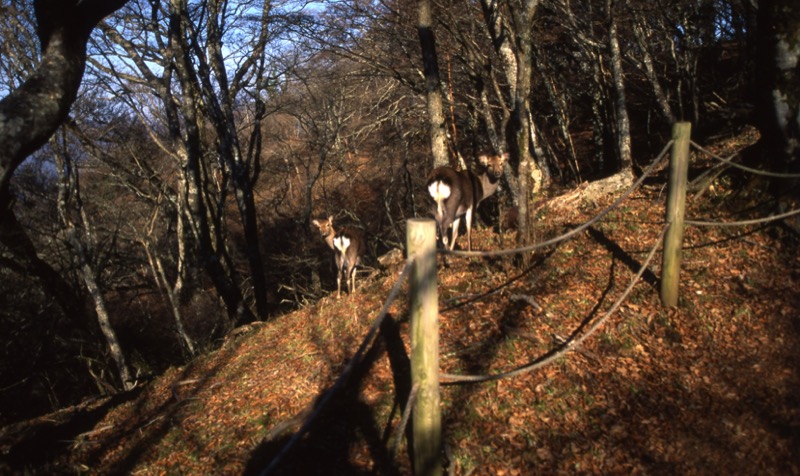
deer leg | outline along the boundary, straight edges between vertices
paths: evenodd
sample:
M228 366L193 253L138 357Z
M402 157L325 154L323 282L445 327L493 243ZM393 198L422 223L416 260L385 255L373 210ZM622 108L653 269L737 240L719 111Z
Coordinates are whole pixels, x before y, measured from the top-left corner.
M441 238L442 244L445 249L448 248L449 240L449 235L451 222L449 222L446 217L443 217L441 222L437 222L438 224L439 231Z
M468 251L472 251L471 240L471 236L472 216L473 208L471 207L466 211L465 218L467 232L468 244Z
M343 263L339 256L337 256L337 299L339 299L341 295L341 278L343 271Z
M458 236L460 222L460 218L455 218L453 222L452 223L452 240L449 247L451 251L452 250L454 249L456 240Z

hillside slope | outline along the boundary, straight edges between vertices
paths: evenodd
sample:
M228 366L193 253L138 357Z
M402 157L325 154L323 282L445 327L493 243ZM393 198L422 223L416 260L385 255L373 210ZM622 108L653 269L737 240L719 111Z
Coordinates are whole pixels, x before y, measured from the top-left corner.
M541 370L483 384L444 385L442 393L447 464L455 475L588 473L599 474L800 474L800 298L797 238L779 225L736 228L687 228L679 308L664 310L658 300L659 255L624 304L580 349ZM92 402L0 430L0 472L46 474L258 474L276 456L348 363L397 278L404 260L396 255L382 274L363 281L355 297L326 298L302 310L247 329L228 339L219 349L128 394ZM512 369L542 357L601 317L623 291L659 235L663 220L663 181L644 187L598 224L572 240L534 255L530 269L522 270L510 259L448 259L448 267L439 267L442 371L455 374L483 374ZM364 360L326 406L305 437L283 456L274 474L410 474L406 442L397 432L409 388L407 294L405 289ZM690 218L739 219L733 211L747 206L757 217L767 213L754 206L763 195L723 178L688 207ZM537 234L545 240L588 220L615 198L576 196L567 206L542 206ZM514 237L481 228L473 236L477 249L512 248Z

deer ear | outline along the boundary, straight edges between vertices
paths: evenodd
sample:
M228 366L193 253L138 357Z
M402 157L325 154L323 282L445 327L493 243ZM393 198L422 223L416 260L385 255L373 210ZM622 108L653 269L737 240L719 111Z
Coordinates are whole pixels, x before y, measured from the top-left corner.
M319 227L320 225L319 221L317 219L313 219L315 220L312 220L312 224L316 225L315 226Z
M487 155L483 155L479 156L479 162L483 165L487 165L489 160L489 156Z
M504 162L505 161L509 160L510 156L509 152L504 152L501 156L501 158Z
M328 220L332 225L333 222L333 215L329 215Z

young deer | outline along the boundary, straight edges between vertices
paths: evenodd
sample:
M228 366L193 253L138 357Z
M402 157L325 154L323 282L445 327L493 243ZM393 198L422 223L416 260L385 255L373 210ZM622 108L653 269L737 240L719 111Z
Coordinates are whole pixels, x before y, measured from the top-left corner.
M427 187L430 194L436 203L435 216L444 247L454 249L461 217L465 216L468 242L468 250L472 251L471 240L472 215L480 202L496 192L503 172L503 165L509 155L505 153L501 155L483 155L478 158L483 170L479 175L469 170L457 171L450 167L439 167L433 170L427 179ZM448 231L452 224L452 242L448 238Z
M341 294L341 277L344 272L349 295L355 291L355 284L356 266L360 265L362 257L366 249L366 242L361 230L349 227L343 227L338 233L334 228L332 215L325 219L311 221L319 230L322 237L335 254L337 269L337 299Z

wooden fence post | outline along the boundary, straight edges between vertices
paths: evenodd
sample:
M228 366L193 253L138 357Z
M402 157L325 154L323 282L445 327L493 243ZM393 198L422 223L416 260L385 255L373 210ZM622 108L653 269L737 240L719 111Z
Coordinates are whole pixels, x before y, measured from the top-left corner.
M431 219L414 218L407 221L407 255L415 258L412 269L410 290L412 387L418 384L418 390L414 406L412 424L413 440L414 474L418 476L440 476L442 472L441 412L440 407L439 372L438 295L436 273L436 222Z
M682 246L684 227L685 199L686 195L691 129L691 123L685 122L680 122L673 125L672 136L673 142L670 159L668 194L666 206L666 220L669 226L664 238L662 260L661 283L661 298L663 306L677 306L678 299Z

